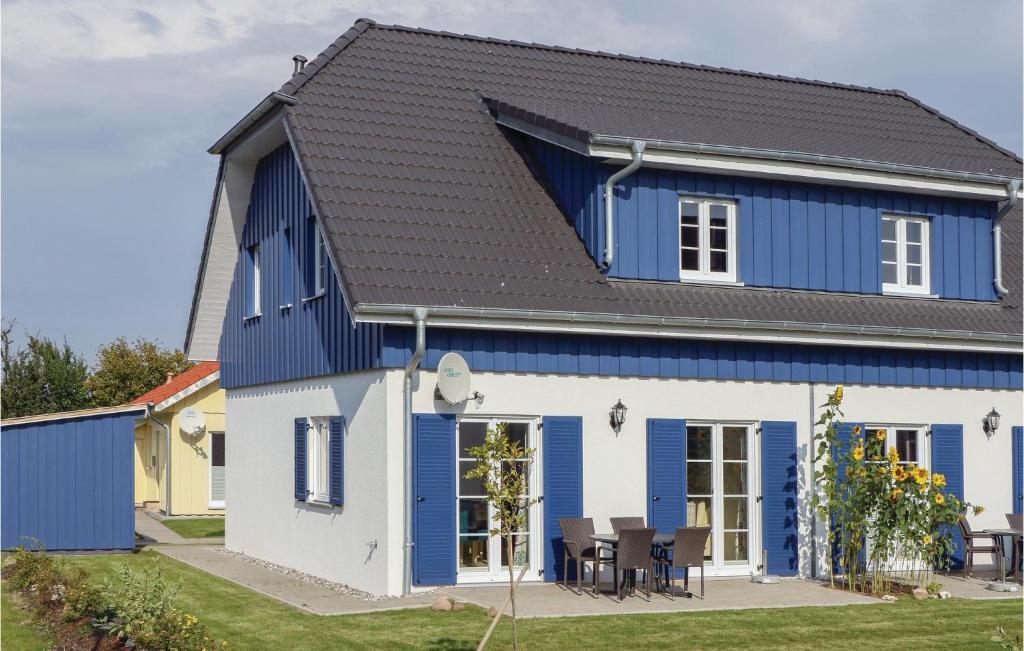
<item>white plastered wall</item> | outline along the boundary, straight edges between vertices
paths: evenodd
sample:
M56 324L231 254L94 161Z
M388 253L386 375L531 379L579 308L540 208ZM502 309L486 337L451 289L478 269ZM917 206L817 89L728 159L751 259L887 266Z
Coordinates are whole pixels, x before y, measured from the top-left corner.
M389 423L396 418L401 421L401 410L388 410L384 371L372 371L231 390L227 391L227 428L232 434L226 438L227 478L226 548L374 593L388 593L389 473L386 463ZM294 419L298 417L344 415L347 421L345 444L345 504L341 507L305 503L294 500ZM377 541L377 548L371 551L370 542Z
M673 379L589 377L474 372L472 389L484 394L483 402L451 407L433 398L436 372L422 371L412 410L417 413L443 412L473 415L528 416L581 416L583 420L584 513L593 518L598 529L609 529L608 517L647 514L646 462L646 423L648 418L685 418L690 420L741 421L783 420L797 422L797 436L801 575L809 575L812 567L811 453L812 422L817 419L817 408L834 386L809 384ZM965 469L965 496L968 501L986 506L986 512L971 519L977 527L1005 526L1004 513L1011 511L1010 425L1024 422L1020 391L1005 391L847 386L844 406L847 420L897 424L961 423L964 427ZM618 436L609 427L608 411L619 398L628 406L627 421ZM981 430L981 418L994 406L1003 416L1003 425L995 436L987 438ZM819 573L826 566L825 527L816 526ZM389 385L401 404L401 373L396 370ZM756 533L750 548L756 555L761 547ZM400 498L390 504L401 508Z

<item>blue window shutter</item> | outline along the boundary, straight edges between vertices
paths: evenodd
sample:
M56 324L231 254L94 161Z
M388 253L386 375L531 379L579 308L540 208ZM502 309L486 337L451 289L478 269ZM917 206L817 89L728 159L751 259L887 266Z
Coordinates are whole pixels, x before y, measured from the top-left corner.
M1012 512L1016 514L1024 513L1024 489L1022 473L1024 473L1024 427L1018 426L1012 427L1012 461L1013 481Z
M294 498L299 501L306 501L307 495L307 458L306 454L307 418L296 418L294 421Z
M944 474L946 481L946 492L954 494L960 500L964 500L963 428L962 424L932 424L931 429L931 472ZM962 538L957 527L951 531L954 545L951 561L951 568L963 568L964 555Z
M341 506L344 501L344 453L345 419L342 415L329 418L330 443L329 476L329 500L332 505Z
M761 454L763 545L768 554L768 565L764 572L783 576L797 575L799 560L797 518L797 426L795 422L763 421L761 427Z
M543 476L544 560L544 580L549 581L563 580L563 545L559 518L575 518L583 516L582 490L582 419L578 417L543 417L543 445L544 461Z
M674 532L676 528L687 526L686 430L686 421L681 419L647 419L647 471L648 505L647 518L648 526L663 532Z
M852 446L855 428L860 428L861 436L863 436L864 428L864 423L843 422L835 423L839 448L833 453L837 454L848 451ZM844 572L839 563L842 554L839 533L836 531L836 538L833 542L832 548L833 564L833 573L839 573ZM847 463L840 461L837 466L837 475L839 481L843 481L846 475ZM834 531L837 526L833 521L830 525ZM865 552L862 546L862 554Z
M413 548L413 580L416 585L453 585L456 581L456 563L457 545L456 522L455 415L416 414L414 419L413 454L414 463L413 484L414 515Z

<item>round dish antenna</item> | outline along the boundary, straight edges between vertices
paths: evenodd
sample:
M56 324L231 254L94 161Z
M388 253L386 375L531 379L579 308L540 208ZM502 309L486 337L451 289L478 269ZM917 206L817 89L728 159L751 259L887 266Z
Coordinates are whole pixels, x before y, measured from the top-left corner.
M450 404L454 405L464 402L470 396L471 376L470 370L465 359L457 353L449 352L442 357L438 364L438 371L437 388L443 399Z
M206 426L204 414L193 408L186 408L178 414L179 423L179 427L183 435L195 438L202 436Z

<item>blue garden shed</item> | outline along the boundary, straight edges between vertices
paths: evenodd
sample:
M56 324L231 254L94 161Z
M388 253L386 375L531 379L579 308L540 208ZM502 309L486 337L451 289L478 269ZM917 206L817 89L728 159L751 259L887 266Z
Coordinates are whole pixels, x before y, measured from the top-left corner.
M146 412L144 404L58 413L0 421L0 485L2 489L0 496L0 547L7 549L39 542L48 550L99 550L132 549L134 545L134 424Z

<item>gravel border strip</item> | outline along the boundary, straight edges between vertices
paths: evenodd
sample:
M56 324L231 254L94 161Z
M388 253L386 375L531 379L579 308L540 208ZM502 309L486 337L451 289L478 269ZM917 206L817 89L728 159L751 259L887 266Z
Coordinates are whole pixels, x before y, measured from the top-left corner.
M290 568L279 565L238 552L229 550L222 547L213 548L218 552L259 567L266 569L322 587L353 596L362 600L371 602L392 600L401 598L401 596L380 595L371 593L340 583L334 582Z

